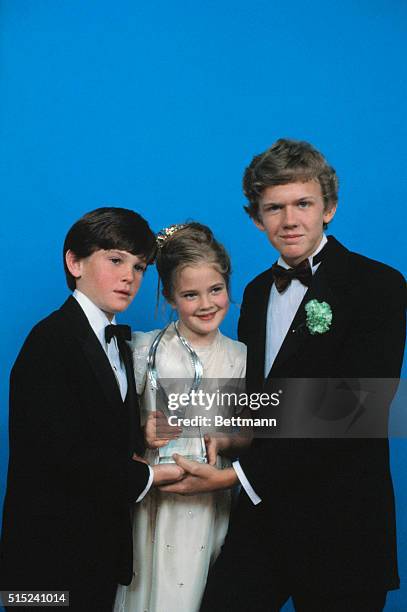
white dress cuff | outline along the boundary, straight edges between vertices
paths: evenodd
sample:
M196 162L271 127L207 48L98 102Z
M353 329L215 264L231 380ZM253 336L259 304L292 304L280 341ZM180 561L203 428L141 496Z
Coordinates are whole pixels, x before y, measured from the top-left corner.
M261 499L254 490L248 480L238 460L237 460L232 463L232 467L233 467L236 473L243 488L250 499L254 505L258 505L262 501Z
M136 501L136 503L139 503L143 499L150 489L152 485L153 481L154 475L153 469L149 466L148 465L149 471L149 478L146 486L139 496Z

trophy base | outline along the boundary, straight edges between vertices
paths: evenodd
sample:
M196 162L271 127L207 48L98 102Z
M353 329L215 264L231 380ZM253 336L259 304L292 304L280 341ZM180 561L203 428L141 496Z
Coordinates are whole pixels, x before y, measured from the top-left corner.
M200 463L207 463L207 458L202 456L203 455L181 455L184 457L189 460L194 461ZM160 456L159 459L159 464L164 464L175 463L174 459L170 456Z

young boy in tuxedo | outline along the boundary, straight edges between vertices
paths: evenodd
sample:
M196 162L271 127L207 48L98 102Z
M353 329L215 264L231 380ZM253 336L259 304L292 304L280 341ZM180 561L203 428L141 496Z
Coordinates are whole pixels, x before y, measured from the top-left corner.
M385 428L372 436L368 428L358 430L361 415L371 416L376 410L385 425L394 384L378 385L376 379L397 379L400 375L405 338L405 282L400 272L348 250L333 237L325 237L324 229L336 213L338 184L336 172L310 143L281 139L265 152L255 157L245 172L243 184L249 203L245 210L281 255L277 263L251 281L245 290L239 323L239 339L247 345L247 392L269 391L276 380L286 399L279 414L288 428L280 437L255 439L249 452L226 471L177 458L177 463L190 473L182 482L166 486L165 490L187 493L231 486L240 480L242 491L222 553L212 569L202 607L204 611L260 610L278 611L292 595L296 610L303 612L377 612L384 607L387 591L398 587L394 501ZM360 378L370 392L361 404L357 394ZM328 426L315 436L313 430L303 429L304 422ZM289 399L298 384L302 387L293 406ZM332 380L333 394L324 396L327 382ZM359 430L358 437L343 435ZM348 426L335 433L335 426Z
M10 456L1 545L1 585L3 590L70 590L70 609L102 612L111 609L117 583L128 584L132 577L132 544L128 503L141 500L151 485L176 480L183 471L176 466L148 466L132 457L143 453L144 448L130 351L125 341L130 338L130 327L115 324L115 315L125 310L137 294L147 265L151 263L155 250L155 238L146 221L135 212L120 208L100 208L85 215L74 224L66 236L63 252L67 283L73 294L60 308L34 327L24 344L12 369L10 385Z

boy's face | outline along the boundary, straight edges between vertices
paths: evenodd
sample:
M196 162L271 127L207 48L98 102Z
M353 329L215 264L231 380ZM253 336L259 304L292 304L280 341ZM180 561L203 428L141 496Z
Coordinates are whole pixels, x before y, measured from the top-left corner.
M322 239L323 229L323 224L329 222L335 214L336 206L332 206L329 210L324 210L323 198L319 182L313 181L297 182L269 187L264 190L259 200L259 220L254 220L257 227L266 233L271 243L279 252L285 261L291 266L295 266L314 252Z
M86 258L78 259L72 251L68 251L66 256L67 266L71 273L76 279L76 288L83 293L102 310L106 313L107 317L111 320L116 313L124 311L130 304L136 295L141 284L146 265L144 260L128 252L114 249L115 250L97 250Z

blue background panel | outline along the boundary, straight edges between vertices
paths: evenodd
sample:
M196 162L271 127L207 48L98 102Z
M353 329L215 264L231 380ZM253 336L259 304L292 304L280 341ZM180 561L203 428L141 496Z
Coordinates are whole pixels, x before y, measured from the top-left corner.
M326 155L340 176L340 203L331 230L347 247L405 271L406 123L405 119L407 30L407 5L401 0L345 0L340 3L264 0L150 2L92 0L2 0L0 7L1 47L0 151L2 222L0 226L0 246L2 253L2 340L0 351L3 380L0 390L0 503L4 491L7 459L7 381L9 370L24 339L33 324L59 305L67 297L61 254L63 238L70 225L85 212L106 204L124 206L141 212L155 229L191 218L207 223L230 250L233 264L232 307L222 329L234 338L244 284L274 261L276 254L244 213L241 186L242 172L252 158L282 136L309 140ZM387 609L395 611L407 609L407 555L406 440L392 441L392 463L397 499L401 590L389 595ZM155 314L156 272L150 269L136 301L123 319L142 331L163 325L170 312L161 304Z

